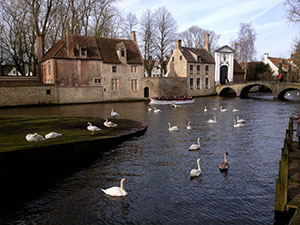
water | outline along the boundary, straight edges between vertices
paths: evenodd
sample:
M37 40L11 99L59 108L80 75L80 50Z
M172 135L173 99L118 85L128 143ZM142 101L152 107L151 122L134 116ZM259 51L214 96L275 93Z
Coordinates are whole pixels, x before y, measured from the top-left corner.
M31 196L16 209L8 210L0 219L0 224L274 224L275 183L278 175L278 167L283 140L290 116L300 112L299 102L291 101L276 101L265 96L259 99L222 98L216 97L198 98L194 104L175 108L168 106L160 106L161 114L155 114L147 111L147 104L143 102L131 103L100 104L4 109L0 109L0 115L87 115L104 117L108 116L112 107L123 117L147 122L148 131L142 136L134 138L121 144L100 156L87 166L46 184L45 191ZM126 177L125 189L129 194L124 198L109 198L102 193L101 189L119 185L121 177ZM230 167L228 173L219 173L218 166L223 159L224 152L228 152ZM188 177L190 170L197 167L196 159L201 158L202 176L192 180ZM247 121L243 128L234 128L232 124L237 114ZM197 141L197 137L201 137L201 150L193 152L188 151L188 147ZM168 132L168 122L179 127L179 132ZM206 124L207 119L212 119L215 114L217 118L217 124ZM222 105L228 112L213 111L214 106L218 108ZM186 131L187 121L191 121L192 131ZM230 112L234 107L240 110L236 113ZM203 112L204 106L208 107L208 112Z

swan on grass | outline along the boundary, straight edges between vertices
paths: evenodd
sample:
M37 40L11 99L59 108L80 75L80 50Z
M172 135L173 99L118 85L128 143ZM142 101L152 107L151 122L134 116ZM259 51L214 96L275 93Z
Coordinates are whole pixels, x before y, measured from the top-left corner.
M227 112L229 110L227 109L223 109L221 105L220 107L220 111L223 112Z
M104 124L104 126L111 128L112 127L116 127L117 125L117 124L111 121L107 121L109 120L106 118Z
M113 109L112 107L111 116L114 117L119 116L119 114L113 110Z
M98 131L102 130L98 127L96 126L94 126L89 122L86 124L88 125L87 130L91 131L93 135L96 131Z
M155 107L154 108L154 113L158 113L162 111L161 110Z
M171 128L171 125L168 121L169 131L177 131L180 129L176 126L172 126Z
M189 148L190 151L197 150L201 149L200 148L200 137L198 137L197 142L197 144L192 144Z
M238 124L239 123L245 123L246 121L247 120L241 119L240 119L238 115L236 120Z
M120 187L115 186L107 189L101 189L104 193L110 196L120 197L128 195L127 194L127 193L124 189L124 182L127 180L124 178L122 178L120 182Z
M239 128L244 126L245 125L241 123L237 123L235 119L234 122L234 126L235 128Z
M204 112L207 112L208 111L206 105L204 108Z
M230 155L227 153L228 152L224 153L224 161L220 163L219 168L220 171L222 172L228 170L229 166L229 164L227 160L227 155Z
M214 119L210 119L207 121L208 122L206 123L213 124L217 123L216 118L216 116L214 116Z
M27 134L26 137L25 137L28 142L36 142L45 140L45 138L37 133L33 133L35 134Z
M190 172L190 177L196 177L200 176L201 172L200 163L200 158L198 158L197 161L198 169L192 169Z
M191 122L188 122L187 128L185 129L190 130L192 129L191 124Z
M45 135L46 140L47 139L56 138L60 136L62 136L62 134L55 132L51 132Z

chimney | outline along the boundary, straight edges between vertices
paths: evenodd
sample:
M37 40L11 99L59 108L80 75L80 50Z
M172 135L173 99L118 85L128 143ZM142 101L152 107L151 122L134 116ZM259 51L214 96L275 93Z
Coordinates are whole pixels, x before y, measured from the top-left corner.
M182 45L181 47L181 40L176 40L176 48L181 49Z
M264 53L264 57L263 62L266 64L268 64L268 61L269 53Z
M41 63L44 53L43 55L43 44L42 37L40 36L36 36L37 52L38 67L38 71L37 71L39 79L40 79L40 82L42 82L42 78Z
M205 44L204 49L206 49L209 53L210 51L210 47L209 38L210 34L206 33L205 36Z
M131 31L131 40L135 42L136 42L136 35L135 31Z
M68 56L73 58L74 56L74 45L73 40L72 33L68 28L66 38L67 51L67 54Z

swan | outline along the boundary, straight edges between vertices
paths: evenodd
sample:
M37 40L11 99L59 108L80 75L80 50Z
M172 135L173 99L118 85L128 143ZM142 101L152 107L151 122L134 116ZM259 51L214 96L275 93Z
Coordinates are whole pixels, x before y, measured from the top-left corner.
M211 108L215 111L218 109L215 107Z
M150 107L148 107L148 112L152 111L152 108Z
M186 129L191 130L192 129L191 125L191 121L190 123L189 121Z
M234 127L237 128L245 126L243 125L245 124L239 123L237 123L235 119L234 122Z
M36 133L33 134L27 134L26 137L25 137L28 142L36 142L41 141L46 139L42 136Z
M154 109L154 113L158 113L162 111L161 110L156 108L155 106Z
M108 121L108 120L106 117L104 124L104 126L109 127L116 127L117 125L118 124L111 122L113 121Z
M62 134L54 132L51 132L47 134L46 133L45 138L48 139L55 138L61 136L62 136Z
M236 120L238 124L239 123L245 123L246 121L247 120L241 119L240 119L238 115Z
M201 149L200 148L200 137L198 137L197 142L197 144L192 144L189 148L190 151L197 150Z
M227 155L230 155L227 153L228 152L224 153L224 161L220 163L219 168L220 171L225 171L229 168L229 164L227 160Z
M217 123L216 118L216 116L214 116L214 119L210 119L206 122L212 124L215 123L213 124Z
M195 177L200 176L201 172L200 163L200 158L198 158L197 161L198 169L192 169L190 172L190 177Z
M111 116L114 117L119 116L119 114L118 113L113 111L113 109L112 107Z
M208 111L206 106L205 105L204 112L207 112Z
M176 126L172 126L171 128L171 124L168 122L169 127L169 131L177 131L180 129Z
M223 112L225 112L229 109L223 109L221 105L220 107L220 111Z
M180 106L174 103L173 102L172 107L176 108L179 107L180 107Z
M289 92L285 95L290 96L291 94Z
M110 196L116 196L120 197L128 195L127 194L127 193L124 189L124 182L127 180L124 178L122 178L120 182L120 187L114 186L110 188L106 189L101 189L104 193Z
M233 112L238 112L239 110L234 108L232 111Z
M297 95L299 95L299 92L297 92Z
M100 127L94 126L89 122L86 124L88 125L87 129L92 132L93 135L95 132L95 131L99 131L102 129L98 128Z

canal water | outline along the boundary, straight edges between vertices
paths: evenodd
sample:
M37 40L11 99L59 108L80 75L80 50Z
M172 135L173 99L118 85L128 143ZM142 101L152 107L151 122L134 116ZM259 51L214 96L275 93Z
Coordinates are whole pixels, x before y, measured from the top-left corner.
M274 101L270 96L265 95L254 99L207 97L196 99L196 103L176 108L169 106L159 106L161 113L148 112L148 104L144 102L130 103L114 103L22 108L0 109L0 115L83 115L104 117L109 116L112 108L120 114L120 118L128 118L142 121L148 124L148 129L144 135L131 139L104 153L89 164L50 182L45 182L42 192L30 195L23 203L1 215L0 224L274 224L275 183L277 178L281 150L289 117L300 112L299 101ZM128 179L124 186L128 194L125 198L111 198L104 195L100 189L118 185L122 177ZM225 152L229 153L228 159L230 166L228 173L221 173L218 168ZM196 158L201 158L201 177L194 179L189 178L190 170L197 167ZM246 120L245 127L234 128L233 121L237 115ZM197 137L201 137L201 149L197 151L188 151L189 146L197 141ZM179 132L168 132L168 122L179 127ZM214 116L218 119L216 124L208 124L206 121ZM186 130L187 121L191 122L192 130ZM220 113L219 106L229 110ZM208 112L202 111L206 105ZM231 112L235 108L239 112Z

